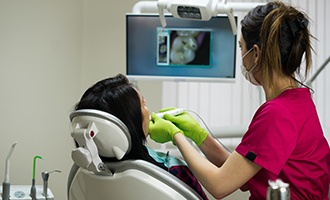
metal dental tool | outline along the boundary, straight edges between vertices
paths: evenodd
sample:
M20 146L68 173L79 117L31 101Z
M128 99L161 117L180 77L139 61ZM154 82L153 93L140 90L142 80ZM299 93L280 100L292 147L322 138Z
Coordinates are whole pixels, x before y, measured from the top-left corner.
M54 170L50 172L48 172L46 171L41 173L41 174L43 181L43 192L42 194L45 198L47 200L48 198L47 189L48 191L48 179L51 173L56 172L61 173L61 171L59 170Z
M10 194L10 185L9 178L10 162L10 158L13 151L17 143L16 141L15 143L13 143L11 148L8 154L6 159L5 172L5 177L4 181L2 185L2 200L9 200Z
M30 195L32 199L33 200L37 200L36 198L36 194L35 179L36 163L36 159L42 159L42 160L44 159L40 156L35 156L33 162L33 170L32 185L30 191Z

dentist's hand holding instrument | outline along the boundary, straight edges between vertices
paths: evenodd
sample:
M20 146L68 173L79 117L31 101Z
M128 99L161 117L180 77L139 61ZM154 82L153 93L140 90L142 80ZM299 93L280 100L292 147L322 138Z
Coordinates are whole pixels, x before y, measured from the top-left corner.
M168 142L171 141L174 143L174 135L178 133L184 134L182 133L184 132L177 127L171 122L166 120L159 117L154 113L151 114L151 119L149 122L149 132L151 139L152 139L157 142L162 143Z
M203 141L205 140L208 135L208 134L199 124L191 115L189 115L187 111L185 111L180 114L176 115L172 115L166 114L164 115L164 119L171 121L171 122L184 132L184 135L193 140L197 146L200 146ZM159 111L162 112L167 111L175 108L166 108Z

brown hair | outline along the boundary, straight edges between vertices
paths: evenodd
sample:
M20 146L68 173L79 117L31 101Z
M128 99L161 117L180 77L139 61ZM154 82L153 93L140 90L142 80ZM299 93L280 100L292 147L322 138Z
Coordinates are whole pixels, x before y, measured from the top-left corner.
M266 84L270 87L274 86L273 80L274 74L280 74L286 76L292 77L296 80L294 73L300 74L300 67L303 55L305 54L306 64L304 79L306 78L311 66L312 58L311 53L313 49L312 48L310 38L313 37L308 30L308 20L307 15L299 11L295 8L278 1L274 1L262 6L258 6L248 13L241 22L242 28L241 28L243 39L245 40L247 49L252 48L254 44L258 45L261 50L261 61L263 69L261 69L264 77L266 77Z

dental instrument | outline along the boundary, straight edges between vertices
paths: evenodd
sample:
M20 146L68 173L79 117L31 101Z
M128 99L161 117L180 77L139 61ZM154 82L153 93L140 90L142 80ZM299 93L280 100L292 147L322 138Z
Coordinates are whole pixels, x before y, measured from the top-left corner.
M37 159L44 159L40 156L35 156L33 162L33 173L32 186L28 185L11 185L9 181L10 158L12 154L17 143L16 141L15 143L13 143L6 159L5 176L5 178L1 188L0 189L0 200L54 200L54 196L52 192L48 187L48 182L49 174L53 172L60 172L59 170L55 170L51 172L43 172L42 177L44 181L43 187L42 185L35 185L36 158Z
M48 179L51 173L56 172L61 173L61 171L59 170L54 170L50 172L44 171L43 173L42 171L41 177L42 175L43 183L43 191L42 195L47 199L48 199Z
M36 193L35 178L36 164L36 160L38 159L42 159L42 160L44 159L40 156L35 156L33 162L33 172L32 179L32 183L30 191L30 196L32 199L33 200L37 200L36 197Z
M156 115L162 119L165 114L169 114L175 116L180 114L185 111L191 114L192 113L199 119L204 126L205 128L212 137L222 146L229 152L231 152L231 150L222 143L219 139L220 138L215 137L211 130L209 128L206 124L202 117L199 114L192 110L186 110L182 108L177 108L175 109L163 112L157 113Z
M163 118L165 114L169 114L175 116L179 115L180 114L185 111L189 113L192 113L196 115L196 116L202 123L205 127L205 128L212 137L222 146L229 152L231 152L231 150L222 143L219 139L220 138L215 137L212 132L206 124L205 122L199 114L192 110L186 110L182 108L178 108L170 110L163 112L157 113L156 115L161 118ZM151 115L150 118L151 120Z
M5 200L9 200L10 194L10 185L9 178L10 162L10 158L15 147L17 143L16 141L15 143L13 143L9 152L6 159L5 172L5 177L4 181L2 185L2 199Z
M170 110L163 112L157 113L156 115L161 118L163 118L165 114L167 114L175 116L180 114L185 111L184 110L183 108L178 108L176 109Z

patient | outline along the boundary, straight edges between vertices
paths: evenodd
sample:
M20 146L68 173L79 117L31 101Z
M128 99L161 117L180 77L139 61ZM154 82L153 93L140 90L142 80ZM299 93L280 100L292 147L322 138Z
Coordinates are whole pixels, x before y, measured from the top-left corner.
M199 183L187 166L183 161L160 152L157 152L145 145L147 139L149 127L149 111L146 105L146 101L136 88L132 85L124 75L118 74L117 76L108 78L100 81L95 84L86 91L75 107L76 110L85 109L93 109L103 111L112 114L121 120L127 127L130 133L132 142L132 147L130 151L122 160L135 159L141 159L154 164L169 172L179 178L197 192L203 199L207 199L207 198ZM102 161L108 161L112 159L101 157Z

